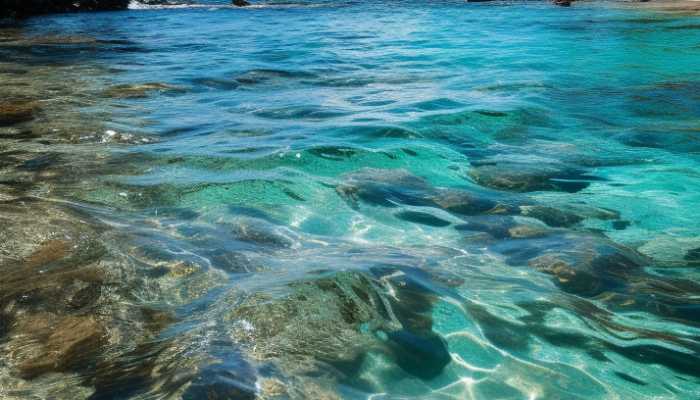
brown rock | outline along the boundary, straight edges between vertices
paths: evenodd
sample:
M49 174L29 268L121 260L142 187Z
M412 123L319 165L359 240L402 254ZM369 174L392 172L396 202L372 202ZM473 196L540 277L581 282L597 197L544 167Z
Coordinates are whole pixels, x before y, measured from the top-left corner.
M59 260L65 257L69 254L70 248L69 244L67 242L60 240L48 240L41 245L38 249L25 260L25 266L32 269L45 265L51 262Z
M0 126L7 126L17 124L23 122L31 121L34 117L35 112L38 110L38 106L35 102L27 101L17 101L13 102L9 101L0 101Z
M152 93L177 92L183 91L183 88L177 86L156 82L148 82L150 83L116 85L107 90L104 94L108 97L114 98L135 99L146 98Z
M89 367L89 361L97 355L101 346L105 341L105 330L93 316L57 316L47 313L39 313L21 318L12 330L14 339L10 343L20 350L13 354L20 373L27 380L49 372L62 372L81 369Z
M267 378L260 381L260 397L263 399L273 398L281 396L288 395L287 390L284 383L277 379L271 378Z

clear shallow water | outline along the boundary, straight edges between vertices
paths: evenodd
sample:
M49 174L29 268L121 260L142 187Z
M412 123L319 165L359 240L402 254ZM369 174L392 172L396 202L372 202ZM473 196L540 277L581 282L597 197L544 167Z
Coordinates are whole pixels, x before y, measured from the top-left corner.
M222 6L133 10L121 13L41 17L22 24L23 40L3 40L4 78L11 93L33 93L43 99L38 119L5 129L3 176L3 265L13 273L2 288L5 360L0 363L0 394L9 398L130 398L567 399L692 399L700 396L698 348L698 228L700 129L700 33L697 16L657 14L597 2L564 9L544 3L407 2L279 4L240 10ZM59 332L48 336L41 320L53 321ZM23 81L17 67L41 78ZM63 334L61 329L86 331L85 336ZM55 285L37 283L45 274Z

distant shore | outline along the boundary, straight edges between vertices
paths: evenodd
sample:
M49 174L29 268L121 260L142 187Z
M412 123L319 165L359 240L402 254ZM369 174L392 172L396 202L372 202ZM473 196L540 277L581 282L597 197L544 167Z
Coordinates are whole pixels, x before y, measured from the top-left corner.
M123 10L128 8L131 0L0 0L0 18L15 17L26 17L36 15L55 13L85 11L102 11Z
M678 12L687 12L696 13L700 12L700 0L671 0L665 1L652 1L635 3L634 6L645 9L661 11Z
M111 11L126 10L130 8L132 0L0 0L0 18L29 17L36 15L71 12ZM621 6L660 11L700 13L700 0L652 0L647 1L620 2ZM178 4L183 2L170 2L166 0L145 0L138 2L147 5L157 5ZM240 6L248 6L249 2L242 0L234 0L231 5ZM572 0L570 1L553 1L553 3L561 5L565 3L569 5L578 1ZM489 0L472 0L470 1L491 1Z

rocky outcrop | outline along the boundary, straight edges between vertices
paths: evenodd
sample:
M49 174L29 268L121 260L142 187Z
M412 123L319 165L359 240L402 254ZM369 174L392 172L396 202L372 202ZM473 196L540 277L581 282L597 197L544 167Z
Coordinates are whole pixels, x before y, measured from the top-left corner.
M42 14L67 12L84 11L119 10L126 9L131 1L127 0L0 0L0 17L23 17Z

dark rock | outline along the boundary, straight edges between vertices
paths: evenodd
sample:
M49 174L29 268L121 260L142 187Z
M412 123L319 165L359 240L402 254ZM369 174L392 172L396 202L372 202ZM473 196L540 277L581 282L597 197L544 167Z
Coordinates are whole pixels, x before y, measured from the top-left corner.
M412 375L425 380L432 379L439 375L451 360L447 345L444 339L431 331L423 332L417 334L407 330L400 330L387 333L390 347L395 355L397 364L406 372Z
M551 207L534 205L535 206L524 206L520 207L521 215L537 219L552 227L569 227L583 221L583 217L571 212Z
M308 79L316 78L316 75L311 73L297 70L269 69L251 69L235 77L235 81L242 85L249 86L278 82L282 80L307 78ZM328 146L328 148L332 148L335 146Z
M365 168L356 172L346 175L344 182L336 187L336 191L354 207L357 207L357 202L362 201L368 204L389 207L394 207L398 204L418 206L434 205L431 199L434 189L427 181L403 169L391 170Z
M391 285L396 295L388 297L393 313L401 324L402 329L386 331L390 351L400 368L411 375L427 380L437 377L451 361L451 357L444 339L432 331L432 305L437 298L437 294L432 289L434 280L424 271L416 268L402 267L382 267L371 269L382 283Z
M23 17L42 14L81 11L93 11L122 10L127 9L131 0L0 0L0 17L4 16L6 17L10 16Z
M27 354L20 351L13 354L19 371L23 377L29 379L48 372L61 372L84 369L89 367L89 360L94 358L100 351L100 347L105 341L105 330L94 317L86 316L67 316L57 317L50 314L41 313L33 315L26 315L19 319L13 330L21 334L9 340L22 342L21 344L13 343L17 348L24 349L31 347L32 351Z
M607 362L612 360L604 353L615 353L637 363L662 365L676 372L692 377L698 377L700 373L697 367L698 359L696 346L688 341L682 341L667 333L660 334L650 330L636 329L629 325L621 325L608 320L609 315L595 315L601 312L588 306L583 309L574 308L567 311L594 318L599 323L605 324L619 332L646 338L655 343L659 342L664 344L621 345L614 341L574 332L566 327L553 327L547 323L548 312L562 305L555 306L538 303L531 304L518 304L531 314L519 317L517 323L488 312L483 306L471 304L467 306L470 314L478 323L485 337L500 348L515 351L523 351L533 344L535 337L558 347L574 349L587 353L596 360ZM581 304L584 302L580 300L575 303Z
M182 400L198 400L202 399L213 400L227 400L231 399L242 400L256 400L256 375L254 370L244 359L242 355L229 343L215 343L208 351L217 358L209 364L199 369L198 373L182 396Z
M336 192L354 208L358 208L360 202L376 206L395 207L402 205L433 207L439 208L459 216L494 215L516 216L521 215L537 219L552 227L568 227L583 221L584 217L577 212L539 205L533 200L523 195L476 189L466 190L435 188L429 182L404 170L387 170L366 168L347 175L342 183L336 186ZM587 217L607 219L618 215L608 210L582 208L581 213Z
M631 225L631 222L630 221L620 220L616 220L612 222L612 225L613 229L618 230L623 230L627 228Z
M276 225L263 219L243 217L236 219L232 227L232 233L237 240L263 247L275 248L279 249L293 247L297 238L294 232L285 227Z
M470 232L475 233L485 233L494 239L521 238L536 237L543 236L551 233L551 229L538 222L533 220L527 222L527 218L518 218L511 216L489 215L465 217L463 223L455 226L456 230L466 233Z
M591 180L602 180L597 177L588 175L587 171L561 163L552 162L548 163L502 162L490 162L475 166L469 172L469 176L481 185L494 189L505 190L517 192L529 192L543 190L557 191L574 193L586 188Z
M696 248L698 249L693 249L688 251L685 256L684 259L689 262L695 264L700 264L700 248Z
M396 214L396 217L402 220L419 224L435 227L442 227L449 226L450 222L437 217L429 213L413 211L403 211Z
M29 121L33 120L38 107L37 103L33 102L21 101L12 102L5 100L0 100L0 126L7 126Z
M25 162L16 168L19 170L34 172L39 172L49 168L55 164L60 161L60 155L55 153L45 153Z
M98 363L93 373L89 375L85 384L94 387L95 391L88 399L93 400L107 400L132 398L141 393L147 392L152 384L156 375L154 371L157 367L159 375L173 374L173 364L158 365L158 357L173 343L161 341L152 341L142 344L138 344L133 350L124 352L117 357L111 357ZM178 388L182 386L183 382L192 373L183 376L177 384ZM160 390L164 392L175 391L169 387L160 385Z
M172 0L138 0L138 2L143 4L150 5L157 5L161 6L165 5L166 6L188 4L184 1Z
M244 0L233 0L232 3L234 6L241 7L249 6L250 4L248 1Z
M673 152L694 154L700 151L700 139L698 136L698 131L693 129L677 129L669 131L648 131L634 132L621 134L616 136L617 140L626 145L631 147L654 148L664 149Z
M457 215L467 216L471 216L483 214L512 215L519 212L513 201L509 199L499 196L490 196L482 193L448 189L435 192L432 198L436 206Z
M211 263L211 265L228 273L240 273L255 271L255 266L251 265L251 261L241 252L230 251L222 248L217 248L203 252L203 255L209 259Z
M61 240L50 240L43 243L30 255L14 266L8 266L3 269L4 276L0 286L0 306L12 303L20 304L24 309L34 312L63 312L67 309L84 308L94 304L99 297L105 279L103 271L90 263L101 256L102 250L99 246L86 240L80 245Z
M514 162L499 163L480 165L470 170L469 174L472 179L481 185L494 189L519 192L544 191L560 191L572 193L577 192L588 187L591 180L601 180L596 177L587 175L585 170L554 163L545 164Z
M503 241L493 245L492 249L506 256L506 262L511 265L532 267L541 272L554 276L554 282L566 292L584 296L594 296L602 292L620 290L628 285L631 277L639 275L644 267L651 263L647 257L633 250L617 244L604 237L561 230L556 230L547 236Z

